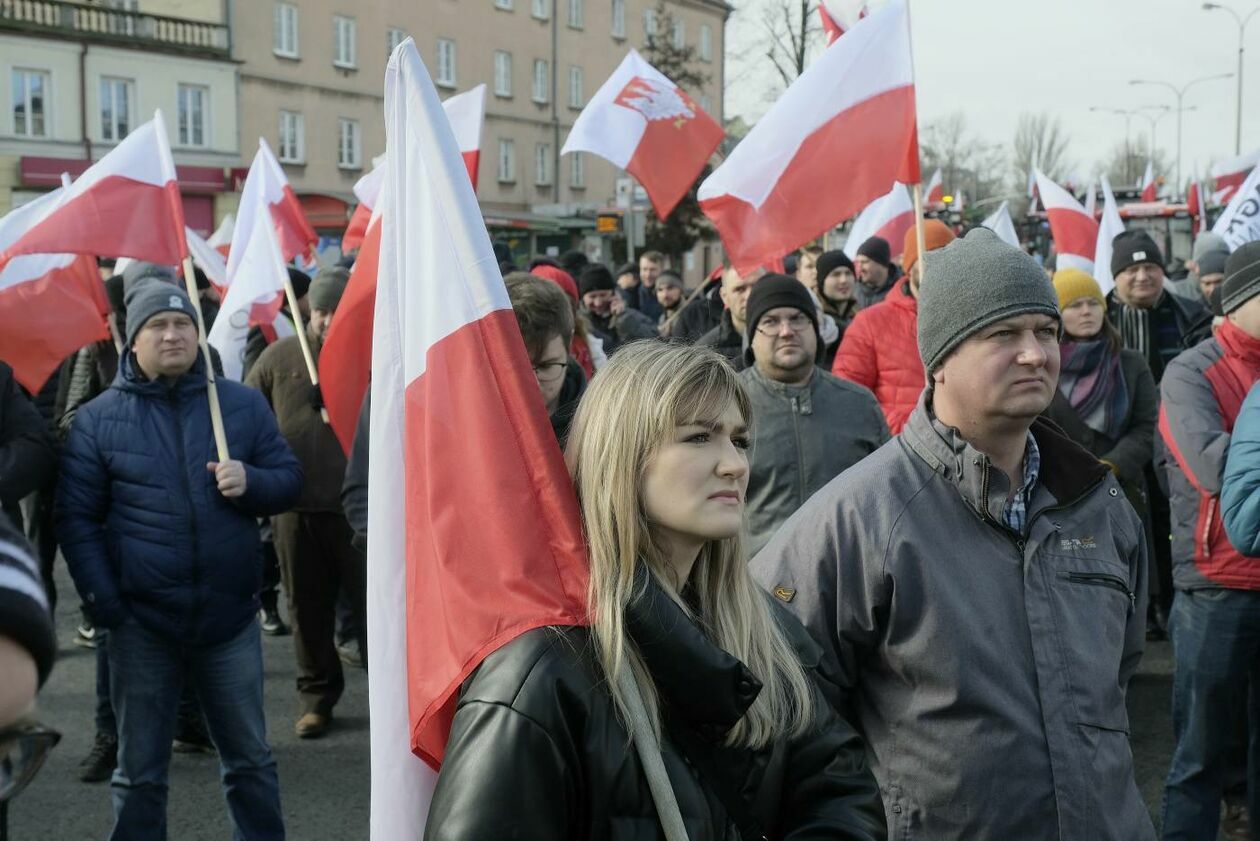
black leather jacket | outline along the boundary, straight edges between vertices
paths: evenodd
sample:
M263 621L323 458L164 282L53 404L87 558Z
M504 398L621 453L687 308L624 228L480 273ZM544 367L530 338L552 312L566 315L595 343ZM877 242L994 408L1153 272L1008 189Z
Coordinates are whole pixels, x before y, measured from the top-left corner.
M655 841L664 838L637 753L617 716L587 628L549 628L531 630L489 656L463 687L426 828L426 841L548 841L600 839ZM662 704L664 730L662 754L691 841L738 841L741 837L717 790L738 791L749 813L771 839L885 839L884 806L857 734L831 711L820 691L814 691L821 720L812 734L755 751L722 747L721 740L754 701L761 685L745 666L707 640L658 586L653 583L627 612L627 627L656 683ZM774 608L810 668L816 665L821 652L795 620ZM696 767L718 768L725 778L719 788ZM687 757L677 746L687 743Z

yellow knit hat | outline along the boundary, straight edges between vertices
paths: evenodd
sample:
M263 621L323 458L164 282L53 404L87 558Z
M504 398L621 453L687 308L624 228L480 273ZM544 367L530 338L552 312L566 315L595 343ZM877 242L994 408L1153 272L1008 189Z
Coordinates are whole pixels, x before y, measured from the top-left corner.
M1052 281L1058 295L1060 310L1064 309L1079 298L1092 297L1105 307L1106 303L1105 298L1097 281L1089 274L1079 269L1070 268L1058 270L1054 273Z

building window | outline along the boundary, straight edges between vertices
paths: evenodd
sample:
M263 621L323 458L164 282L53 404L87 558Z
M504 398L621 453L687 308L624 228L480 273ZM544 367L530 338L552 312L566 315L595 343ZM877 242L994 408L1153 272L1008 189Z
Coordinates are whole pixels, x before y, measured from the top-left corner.
M533 75L532 98L535 103L545 103L549 101L550 76L548 61L543 59L535 59L533 66Z
M613 38L622 39L626 37L625 14L625 0L612 0L612 15L611 32Z
M299 58L298 27L298 9L293 3L275 3L274 15L273 52L278 56L289 58Z
M650 40L657 35L658 21L656 11L653 7L644 10L644 32L645 40Z
M710 97L706 94L700 93L697 98L698 104L702 110L711 115L711 102Z
M202 86L179 84L178 89L178 145L189 147L203 147L207 145L207 128L208 88Z
M514 141L510 139L499 139L498 180L503 183L511 183L515 181L515 152Z
M389 28L387 32L387 51L390 55L408 36L406 31L400 28Z
M581 67L574 66L570 66L569 71L569 98L568 103L570 108L580 109L584 106L583 75L583 71Z
M360 123L356 120L341 118L339 122L338 167L345 169L362 169L362 163Z
M305 158L304 129L304 119L301 113L280 110L278 157L281 162L292 163L303 163Z
M535 182L536 186L548 186L552 184L551 161L551 144L536 144L535 167Z
M514 6L514 0L495 0L494 4L496 8L509 11L513 10Z
M584 155L580 152L576 152L569 155L570 167L570 187L574 189L582 189L585 187L584 178Z
M101 77L100 85L101 139L107 141L120 141L128 135L132 123L130 106L133 99L132 92L133 81L119 78Z
M456 86L456 50L455 43L452 39L439 38L437 42L437 72L435 81L437 85L452 88Z
M532 16L537 19L544 20L550 19L551 13L551 0L532 0Z
M48 137L48 125L46 120L48 91L50 87L49 74L42 71L14 69L12 76L13 131L15 135L30 137Z
M568 27L579 30L584 28L584 0L569 0L568 5Z
M334 66L345 68L353 68L357 67L356 56L356 21L352 18L340 16L334 16Z
M496 96L508 98L512 97L512 57L509 52L501 51L496 51L494 55L494 92Z
M708 62L712 60L712 30L709 24L701 24L700 31L698 51L700 60Z
M672 28L672 38L674 49L682 49L686 47L685 24L683 20L674 20Z

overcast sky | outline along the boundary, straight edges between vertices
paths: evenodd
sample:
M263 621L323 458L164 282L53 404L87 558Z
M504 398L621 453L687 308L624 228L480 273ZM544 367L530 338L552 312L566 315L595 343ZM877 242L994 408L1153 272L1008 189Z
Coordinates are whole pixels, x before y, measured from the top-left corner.
M1134 78L1168 81L1179 87L1198 77L1237 71L1238 28L1232 15L1220 10L1204 11L1200 0L910 0L920 126L959 109L976 135L1009 148L1020 112L1047 111L1060 116L1070 137L1069 156L1086 176L1098 170L1125 134L1123 116L1090 112L1090 106L1126 109L1149 104L1175 106L1174 93L1165 87L1129 85ZM1237 78L1196 83L1186 94L1182 104L1198 109L1184 113L1182 149L1183 179L1234 153ZM756 119L768 109L763 81L775 73L763 57L765 36L758 23L768 0L739 1L729 24L727 114ZM1258 13L1247 26L1244 70L1242 152L1260 148L1260 17ZM1176 116L1171 110L1156 125L1156 144L1175 162ZM1258 0L1223 0L1243 15L1260 6ZM1132 119L1131 133L1150 135L1150 121L1143 116Z

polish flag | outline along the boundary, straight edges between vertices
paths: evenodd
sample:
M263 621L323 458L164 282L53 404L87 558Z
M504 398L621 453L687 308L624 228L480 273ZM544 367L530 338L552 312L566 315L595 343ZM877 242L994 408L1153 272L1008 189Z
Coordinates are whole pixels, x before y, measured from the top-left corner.
M819 14L828 45L832 44L861 18L866 15L866 0L823 0L819 4Z
M1114 238L1124 231L1125 227L1118 211L1118 206L1107 176L1103 173L1101 181L1104 203L1096 241L1093 274L1105 296L1115 286L1114 278L1111 272L1111 262Z
M886 240L892 248L891 255L895 260L903 254L905 232L915 225L913 201L905 184L896 183L890 192L868 205L854 221L843 251L852 259L856 258L858 248L870 237L877 236Z
M193 260L195 266L205 273L209 281L221 294L225 292L228 286L227 271L224 255L208 240L203 238L190 228L186 228L186 236L189 253Z
M1192 237L1197 237L1203 227L1204 200L1202 183L1196 179L1190 183L1187 193L1187 208L1192 220Z
M1260 148L1251 153L1216 163L1209 170L1214 182L1214 200L1217 205L1227 205L1245 181L1253 168L1260 164Z
M1057 256L1057 267L1062 268L1076 268L1092 273L1095 250L1098 238L1099 224L1070 193L1036 169L1035 174L1038 194L1046 211Z
M575 122L561 153L588 152L603 158L634 176L646 191L658 218L664 220L693 185L709 158L725 136L722 127L673 82L645 61L634 48L587 104Z
M466 92L452 96L443 102L443 108L449 121L475 193L477 188L481 141L485 109L486 85L482 83Z
M940 207L944 207L944 194L941 169L937 168L929 180L925 193L925 200L926 204Z
M1140 196L1141 201L1146 202L1153 202L1157 200L1157 187L1153 171L1153 163L1149 159L1142 181L1139 186L1141 191Z
M886 191L892 182L916 183L920 181L913 72L907 7L904 0L892 0L859 22L809 66L699 189L700 206L717 228L734 268L743 274L777 256L792 251L855 214Z
M18 382L32 394L39 391L52 373L68 356L84 346L111 337L106 320L110 308L94 258L88 255L62 254L32 254L17 256L0 264L0 357L11 366ZM0 252L17 241L47 210L61 201L64 188L58 188L0 218Z
M226 260L229 253L232 233L235 223L235 214L227 213L219 225L206 241L212 247Z
M390 175L383 198L381 257L374 333L369 475L368 611L372 805L370 831L373 841L407 841L421 837L461 684L488 654L525 632L540 626L585 624L588 571L578 507L497 266L475 195L464 173L458 146L412 39L396 48L386 69L386 154ZM477 517L452 516L475 509Z
M187 253L183 235L185 224L176 173L161 113L156 111L154 118L136 129L59 194L56 203L40 204L41 214L30 222L23 234L0 253L0 262L21 254L67 253L129 257L170 265L178 264Z
M358 203L352 215L342 239L341 249L344 254L361 248L380 192L384 177L384 164L379 164L355 183L354 190Z
M1009 202L1004 200L995 212L983 221L980 225L993 231L1003 241L1015 247L1020 248L1021 244L1009 212Z
M284 173L265 139L259 138L259 147L242 188L240 203L231 238L232 248L228 256L228 277L234 277L240 259L236 255L237 250L246 246L246 239L256 227L250 214L256 210L266 211L272 221L285 263L299 256L312 260L311 249L318 239Z

